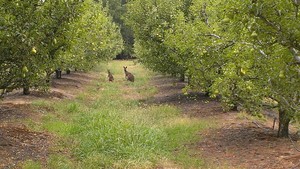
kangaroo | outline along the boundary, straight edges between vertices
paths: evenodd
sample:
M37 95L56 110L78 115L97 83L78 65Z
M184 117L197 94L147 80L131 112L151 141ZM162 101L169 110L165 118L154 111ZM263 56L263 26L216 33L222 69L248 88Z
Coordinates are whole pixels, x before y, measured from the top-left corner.
M131 73L127 71L127 66L123 66L125 74L125 78L129 81L134 82L134 75Z
M109 71L111 70L107 70L108 72L108 80L111 82L115 81L114 80L114 78L111 72Z

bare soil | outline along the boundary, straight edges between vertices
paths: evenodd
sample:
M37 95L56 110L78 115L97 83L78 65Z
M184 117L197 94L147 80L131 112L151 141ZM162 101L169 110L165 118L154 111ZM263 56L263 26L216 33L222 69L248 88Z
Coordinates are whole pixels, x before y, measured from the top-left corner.
M27 126L23 124L25 119L37 120L41 118L41 113L38 113L31 105L32 102L38 100L52 100L71 99L75 97L80 91L84 90L85 86L95 80L99 79L99 75L92 73L73 72L70 74L64 74L61 79L52 79L51 87L49 92L45 93L37 91L32 91L30 95L23 95L21 90L14 91L5 95L3 100L0 101L0 168L6 169L11 168L20 168L22 162L29 160L36 160L45 163L50 152L49 148L53 144L54 136L46 132L41 132L31 131Z
M199 133L202 139L195 144L191 145L185 145L194 150L192 156L203 159L210 164L207 168L222 168L271 169L300 168L300 153L295 148L300 146L297 142L289 139L276 137L276 130L272 130L272 118L264 122L246 118L241 118L236 111L224 112L219 102L206 96L202 93L191 93L187 95L182 94L182 89L186 84L175 79L161 76L157 76L152 79L152 84L158 88L158 93L152 98L146 102L154 104L172 104L177 106L183 110L184 115L195 118L213 120L218 124L217 127L211 128ZM32 131L21 122L25 119L39 119L40 115L30 105L33 100L46 99L53 99L57 100L74 98L80 91L84 90L85 85L99 79L99 75L88 73L73 72L68 75L63 75L63 79L53 79L50 92L46 94L35 91L29 96L23 96L20 91L15 91L7 95L0 103L0 168L19 168L20 164L26 160L30 159L45 162L50 152L49 148L54 144L52 140L54 136L46 132L38 132Z

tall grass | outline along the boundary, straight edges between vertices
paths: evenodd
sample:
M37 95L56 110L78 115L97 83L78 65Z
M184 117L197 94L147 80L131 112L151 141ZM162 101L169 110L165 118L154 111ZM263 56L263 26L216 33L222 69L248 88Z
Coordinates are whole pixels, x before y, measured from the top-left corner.
M36 107L46 106L52 107L53 111L44 116L42 125L39 127L55 134L58 136L62 148L68 150L69 154L63 155L53 153L48 162L47 168L139 168L151 168L169 166L176 168L198 168L202 166L202 161L191 156L187 145L195 142L200 139L196 133L210 126L212 126L210 122L189 118L182 116L180 110L174 106L165 104L161 105L146 105L140 101L145 100L152 96L157 92L155 88L149 84L149 80L153 74L139 65L129 61L114 61L100 67L101 73L98 81L96 81L74 100L66 100L61 102L45 103L46 102L35 103ZM122 66L128 66L128 71L132 72L136 77L136 81L132 83L125 80ZM106 69L110 69L116 80L112 83L108 82L106 78Z

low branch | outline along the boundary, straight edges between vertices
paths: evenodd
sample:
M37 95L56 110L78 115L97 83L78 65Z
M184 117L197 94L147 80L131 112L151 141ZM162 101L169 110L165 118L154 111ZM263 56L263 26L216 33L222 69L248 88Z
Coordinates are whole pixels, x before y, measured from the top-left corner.
M215 34L205 34L205 36L211 36L216 38L221 39L221 37Z
M280 107L277 105L275 105L263 103L262 106L268 109L272 109Z
M260 14L256 15L256 17L258 17L266 23L267 25L272 27L279 32L281 31L281 27L279 26L277 26L273 23L267 19L267 18Z
M221 39L221 36L211 33L207 33L209 34L197 34L200 36L209 36L219 39Z
M260 49L255 45L251 43L246 42L242 42L242 44L247 44L245 45L253 46L253 48L259 51L259 53L265 57L269 57L268 56L264 51Z
M276 26L278 25L274 25L276 24L270 21L265 17L263 15L259 14L259 15L256 16L258 17L263 21L269 26L273 27L278 33L282 33L282 30L280 25ZM298 50L291 46L294 46L295 44L294 45L288 44L291 45L289 48L292 53L297 64L300 64L300 56L297 54L299 53ZM281 43L284 46L288 46L288 45Z
M292 47L290 47L290 50L293 55L295 60L296 60L296 63L300 64L300 60L299 51L296 49Z
M286 105L294 111L297 111L298 110L296 105L295 105L291 103L284 97L279 95L280 98L281 96L281 100L283 100Z

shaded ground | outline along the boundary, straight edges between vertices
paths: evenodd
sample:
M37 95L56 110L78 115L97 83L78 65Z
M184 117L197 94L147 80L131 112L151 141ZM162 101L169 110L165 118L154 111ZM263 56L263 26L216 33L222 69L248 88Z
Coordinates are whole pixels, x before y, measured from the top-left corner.
M172 104L180 107L187 116L205 119L213 119L218 124L217 128L210 129L198 134L204 138L195 145L189 145L191 149L195 150L195 155L205 159L210 165L206 168L236 168L259 169L273 169L300 168L300 153L294 147L300 147L297 142L293 142L289 139L276 138L276 130L273 130L272 125L272 119L265 121L259 121L244 117L233 111L231 112L223 112L220 104L218 101L211 99L200 93L192 93L188 95L182 95L182 89L185 84L171 78L155 77L153 80L153 85L157 87L159 91L157 95L149 101L149 103L158 104L163 103Z
M203 139L196 144L192 145L186 145L195 150L193 155L204 159L210 164L207 168L224 168L269 169L300 168L300 152L296 151L295 146L300 147L297 142L292 143L290 139L280 139L276 137L276 132L272 128L272 124L271 120L266 122L256 121L238 115L238 112L223 112L219 102L215 100L208 98L203 94L199 93L194 93L187 95L182 94L182 89L185 84L174 79L160 76L155 76L151 83L158 88L158 93L151 99L145 102L155 104L172 104L181 108L186 116L202 119L213 119L218 124L218 128L212 128L200 133ZM69 75L64 75L62 79L54 79L49 93L45 94L38 92L34 92L29 96L22 96L20 91L16 91L7 95L4 100L0 103L0 168L17 168L18 163L28 159L45 161L49 153L49 147L53 138L50 134L46 133L31 131L24 125L20 121L28 118L35 119L40 117L29 104L34 100L45 99L71 99L84 88L85 85L98 78L98 74L87 74L75 72Z
M62 76L62 79L53 79L49 93L44 93L36 91L32 91L30 95L24 96L21 91L13 91L12 93L8 93L0 103L0 168L20 168L20 163L30 159L31 160L38 160L43 162L47 159L49 152L49 148L52 143L53 137L48 133L31 131L21 122L25 119L30 119L32 120L39 119L42 114L30 106L30 102L43 99L53 99L57 100L64 99L71 99L82 90L83 90L85 85L89 84L93 80L99 79L99 75L89 73L89 74L78 72L72 72L71 74Z

